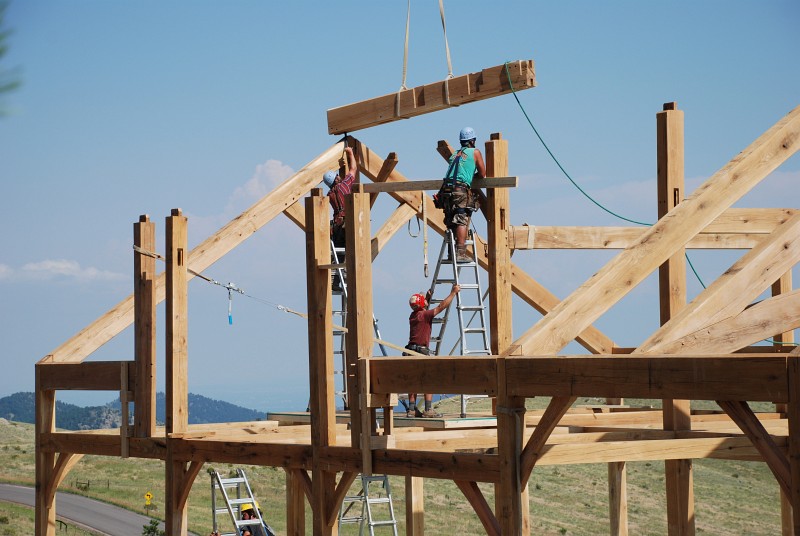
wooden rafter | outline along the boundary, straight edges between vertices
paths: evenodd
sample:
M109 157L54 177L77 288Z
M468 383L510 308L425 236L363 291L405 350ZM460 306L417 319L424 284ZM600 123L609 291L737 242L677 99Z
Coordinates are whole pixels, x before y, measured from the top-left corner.
M733 353L748 345L800 328L800 289L766 299L747 308L739 314L699 328L681 337L659 346L659 353L677 353L699 355L728 352Z
M779 276L792 268L800 259L800 213L780 226L746 254L668 322L644 341L634 353L664 353L666 348L677 339L711 326L738 314L776 280ZM684 353L679 347L671 345L669 352ZM740 347L759 340L746 340ZM767 336L773 335L778 332L771 332Z
M680 248L800 148L800 107L797 107L771 128L713 176L691 196L677 206L643 234L639 240L618 255L518 339L515 343L521 347L523 354L551 355L556 353L596 320Z

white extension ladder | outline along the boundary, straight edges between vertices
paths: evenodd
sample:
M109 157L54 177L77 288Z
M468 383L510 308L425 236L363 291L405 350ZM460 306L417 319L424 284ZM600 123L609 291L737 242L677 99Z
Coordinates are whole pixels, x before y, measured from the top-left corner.
M274 536L274 530L263 520L253 493L243 469L236 469L235 476L224 479L216 470L211 472L211 488L213 532L219 531L220 536L239 536L241 527L247 527L255 535ZM219 527L218 516L227 513L235 528L235 532L222 532ZM246 504L253 505L256 518L249 520L241 520L241 507ZM223 506L218 506L218 494L222 498ZM260 526L261 532L257 531Z
M346 496L340 508L339 524L359 523L359 535L362 536L366 526L370 536L374 536L376 528L384 528L391 529L393 535L397 536L397 523L394 512L390 485L388 475L365 475L361 474L362 487L358 494ZM377 519L383 514L384 519Z
M469 262L456 262L456 249L453 233L448 229L444 237L430 289L431 293L431 306L442 301L437 295L446 296L454 284L460 285L460 290L456 297L456 313L460 333L458 343L460 350L459 355L490 355L491 351L486 323L486 315L475 242L472 230L468 230L468 236L465 243L468 249L470 258ZM443 338L450 318L450 308L448 308L441 317L434 318L430 347L433 355L441 355ZM461 417L466 417L466 395L461 396ZM477 319L474 326L472 322Z

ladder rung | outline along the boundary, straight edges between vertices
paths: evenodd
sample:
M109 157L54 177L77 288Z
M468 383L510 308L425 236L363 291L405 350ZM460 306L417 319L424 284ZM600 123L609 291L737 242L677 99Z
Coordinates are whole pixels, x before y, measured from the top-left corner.
M463 283L458 286L460 286L462 291L465 290L479 290L480 288L478 284L470 283Z
M244 479L240 477L234 477L230 478L225 478L227 479L220 478L219 481L223 486L232 485L243 483L245 482L245 479Z
M459 310L464 311L479 311L484 310L484 306L479 305L475 306L465 306L463 305L459 307Z
M482 333L486 332L485 328L465 328L464 331L466 333Z

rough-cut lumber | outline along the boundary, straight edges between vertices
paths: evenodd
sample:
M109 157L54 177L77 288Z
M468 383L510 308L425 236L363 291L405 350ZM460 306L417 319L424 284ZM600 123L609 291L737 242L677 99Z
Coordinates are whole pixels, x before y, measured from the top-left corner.
M138 437L149 437L156 428L156 303L155 280L157 275L156 260L153 256L134 251L134 358L136 365L134 392L135 409L134 416L134 435ZM141 215L138 222L134 224L133 240L134 246L148 252L156 252L155 225L147 215Z
M771 172L796 152L800 146L800 107L796 107L772 127L709 179L688 198L646 231L637 242L619 254L574 292L555 307L514 343L522 347L522 353L530 355L551 355L559 351L648 276L655 269Z
M752 300L756 298L780 276L795 265L800 257L800 213L778 227L775 232L766 237L754 248L746 254L668 322L644 341L634 353L663 353L665 347L675 340L732 317L741 312ZM745 341L740 347L758 340ZM692 350L688 348L680 353ZM767 335L774 335L776 331Z
M82 363L65 363L37 365L37 371L40 376L41 388L56 390L85 390L108 391L133 390L134 361L94 361ZM127 366L129 382L126 386L121 385L120 366Z
M520 396L583 396L613 398L619 397L702 400L710 397L716 400L742 400L788 402L786 378L786 357L741 356L733 359L722 356L696 357L680 357L660 354L651 358L620 356L608 356L519 357L506 361L509 393Z
M362 184L363 191L369 193L414 191L437 190L442 186L442 179L436 179L432 180L380 182ZM476 178L471 185L472 188L509 188L516 187L518 182L518 177L500 176L481 179ZM388 177L392 174L383 175L384 168L382 168L380 173L375 179L379 181L383 176Z
M749 344L764 340L776 335L800 328L800 289L761 301L736 315L701 328L669 343L660 345L659 353L693 354L698 355L730 352L734 352Z
M519 60L472 73L425 85L399 91L399 92L327 110L329 134L343 134L378 125L506 94L515 91L531 88L535 86L534 60Z
M415 367L408 367L408 358L396 357L389 357L378 359L372 359L369 363L372 393L435 392L496 395L497 373L494 359L482 357L454 357L440 356L435 358L414 358ZM423 366L416 365L423 362Z

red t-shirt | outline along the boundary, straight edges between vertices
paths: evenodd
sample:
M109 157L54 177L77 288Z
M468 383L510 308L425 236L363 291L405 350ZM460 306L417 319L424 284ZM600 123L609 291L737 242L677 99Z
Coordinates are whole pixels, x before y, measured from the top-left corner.
M409 343L418 345L428 347L430 341L432 329L432 321L435 316L433 309L424 309L411 312L409 319L409 324L410 328L409 337Z
M355 177L353 173L348 173L341 182L333 185L328 194L333 211L333 219L335 223L340 223L344 220L345 204L345 196L350 194Z

